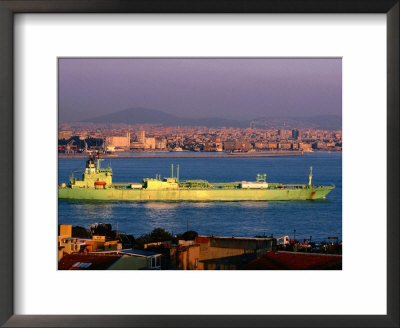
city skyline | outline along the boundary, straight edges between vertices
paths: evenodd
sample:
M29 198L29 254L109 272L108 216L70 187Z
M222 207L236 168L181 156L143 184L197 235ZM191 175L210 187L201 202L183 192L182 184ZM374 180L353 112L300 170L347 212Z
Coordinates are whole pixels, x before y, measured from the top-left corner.
M59 122L80 121L134 107L156 108L169 114L192 118L218 117L237 120L252 119L260 117L305 117L319 115L341 115L342 87L341 58L309 59L273 59L269 58L225 59L210 58L206 59L95 59L61 58L59 62Z

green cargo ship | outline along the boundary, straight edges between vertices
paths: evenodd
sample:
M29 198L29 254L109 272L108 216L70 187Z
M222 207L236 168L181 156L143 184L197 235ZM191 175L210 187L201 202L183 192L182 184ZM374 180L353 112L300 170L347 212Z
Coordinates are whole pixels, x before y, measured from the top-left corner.
M252 182L243 181L239 182L211 183L205 180L179 180L179 165L175 177L172 164L171 177L163 178L159 175L154 178L145 178L139 183L112 183L112 168L100 168L101 158L89 157L81 179L71 176L69 184L62 183L58 189L58 199L117 201L136 201L140 202L149 201L268 201L309 200L323 199L335 186L312 186L312 166L310 169L309 184L291 184L267 183L265 174L258 174L256 180Z

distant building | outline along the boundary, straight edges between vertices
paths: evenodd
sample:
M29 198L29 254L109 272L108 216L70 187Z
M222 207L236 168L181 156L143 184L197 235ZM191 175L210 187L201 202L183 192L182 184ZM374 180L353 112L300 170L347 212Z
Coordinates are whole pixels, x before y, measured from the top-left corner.
M139 142L131 142L130 147L133 150L144 150L145 145Z
M236 142L234 141L226 141L224 142L223 143L223 147L226 152L231 152L235 150L236 148Z
M312 144L304 143L299 143L298 146L299 149L302 150L310 149L312 148Z
M58 135L58 139L70 139L73 135L73 131L65 130L63 131L59 131Z
M155 148L158 149L163 150L161 149L166 149L167 147L167 141L165 137L159 137L155 138Z
M280 143L279 145L279 149L288 150L292 148L292 144L290 143Z
M236 150L243 151L250 151L248 150L253 149L253 147L251 143L245 140L240 140L236 142Z
M277 134L280 138L281 140L283 139L287 139L291 137L292 133L292 131L290 130L279 129L277 132Z
M224 151L223 150L223 144L220 142L216 142L214 145L214 147L215 151L220 152Z
M274 149L278 149L278 143L268 143L268 144L267 148L273 150Z
M122 148L129 149L130 147L130 134L128 131L125 136L107 136L105 139L105 143L106 147L115 148Z
M148 137L146 138L145 139L145 149L155 150L154 149L156 148L156 144L155 139L154 137Z
M255 144L255 148L258 149L264 149L268 148L267 145L269 144L262 142L256 142Z
M145 144L146 140L146 134L144 130L140 130L137 134L137 142L142 143L140 144Z

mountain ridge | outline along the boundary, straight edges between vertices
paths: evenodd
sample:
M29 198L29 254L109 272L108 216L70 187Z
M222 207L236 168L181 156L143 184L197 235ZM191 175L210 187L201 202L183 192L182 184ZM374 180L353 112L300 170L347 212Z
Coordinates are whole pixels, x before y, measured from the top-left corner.
M335 115L320 115L309 117L263 117L251 120L241 120L227 119L218 117L200 118L193 118L181 117L155 109L139 107L125 109L117 112L107 114L80 121L80 122L101 123L99 124L110 123L122 123L134 125L137 124L160 124L164 126L190 126L227 127L244 128L249 127L251 122L255 127L268 128L286 128L290 129L295 128L305 129L310 128L332 130L341 129L342 124L342 120L341 116Z

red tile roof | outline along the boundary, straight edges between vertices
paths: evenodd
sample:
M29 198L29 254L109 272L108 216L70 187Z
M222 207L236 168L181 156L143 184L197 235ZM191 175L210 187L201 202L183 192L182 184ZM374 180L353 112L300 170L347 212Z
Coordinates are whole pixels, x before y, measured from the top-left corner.
M342 255L331 255L311 253L289 252L280 252L270 251L248 263L243 269L248 270L342 270Z
M59 270L106 270L123 255L114 255L94 254L92 253L90 254L74 253L72 254L65 254L59 262L58 267Z
M198 243L205 244L209 243L210 239L209 237L203 236L198 236L195 238L195 242Z

